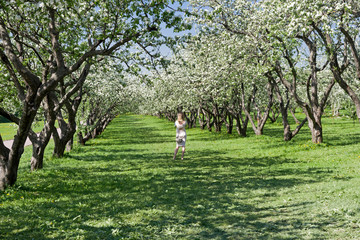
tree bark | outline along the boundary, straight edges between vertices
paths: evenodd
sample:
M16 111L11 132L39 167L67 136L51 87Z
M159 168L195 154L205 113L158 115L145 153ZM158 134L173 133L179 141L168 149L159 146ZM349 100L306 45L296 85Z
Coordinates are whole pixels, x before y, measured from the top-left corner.
M331 70L333 74L336 81L343 90L349 95L353 102L355 106L356 110L356 115L360 123L360 98L352 87L343 79L342 74L347 65L346 58L344 65L340 67L339 65L337 53L329 49L328 52L330 51L329 57L331 62L330 61ZM355 41L356 37L353 38L350 34L344 27L339 27L344 36L346 40L349 44L356 71L356 76L360 81L360 59L358 51L356 47ZM333 45L329 35L328 38L322 35L323 41L329 46ZM344 51L347 51L346 47Z
M248 119L246 116L246 120L244 124L241 124L241 119L238 113L235 117L236 123L236 129L239 135L243 137L246 137L247 135L247 127Z
M189 112L191 113L191 117L190 120L191 118L192 127L196 128L194 127L196 127L196 123L197 115L198 114L197 109L193 109Z
M249 119L245 113L245 118L243 115L243 107L242 94L239 94L239 91L238 86L232 89L232 94L230 100L228 104L226 104L228 114L230 114L232 119L236 121L236 128L237 132L240 136L245 137L247 136L247 128ZM248 112L250 112L251 104L251 96L249 96L249 98L248 102L246 106Z
M272 84L279 103L279 106L282 117L282 121L284 130L284 141L289 141L295 137L307 120L307 118L305 118L303 122L299 123L299 124L295 129L294 131L291 131L291 127L288 120L288 111L290 103L290 98L289 100L288 92L286 92L286 103L284 100L281 94L278 84L275 80L271 72L269 72L264 75L268 78L270 84Z
M4 190L7 184L6 179L6 175L8 159L9 154L10 150L5 146L2 139L1 134L0 135L0 191Z
M271 123L275 123L280 115L281 111L280 112L278 108L273 106L271 109L271 114L269 114L269 118L271 122ZM275 111L274 109L275 107Z
M190 110L190 112L188 114L184 112L184 116L185 116L188 127L189 128L197 127L196 126L196 109L194 113L194 110Z
M74 135L76 131L76 127L75 116L69 116L77 113L73 112L69 114L68 123L65 122L61 113L58 113L57 119L59 124L60 134L58 134L57 130L53 132L55 147L54 146L53 156L59 158L63 157L65 150L69 144L71 145L70 141L72 140Z
M202 108L203 115L205 116L206 124L206 126L208 130L209 131L211 132L212 131L212 127L214 124L214 120L211 112L208 110L204 108Z
M225 114L222 115L222 122L224 122L227 129L227 133L230 134L232 134L233 126L233 115L228 111L226 111Z
M202 114L202 110L200 106L198 109L198 117L201 130L204 130L206 124L205 123L205 117L203 113Z
M50 97L46 96L43 101L43 105L45 113L46 120L43 128L39 135L32 131L29 132L29 137L32 143L33 150L31 160L31 171L37 170L42 168L43 166L44 153L47 146L49 142L51 137L51 132L56 131L55 124L56 118L56 114L54 111L54 104L51 100Z
M31 162L31 171L33 171L44 168L43 167L43 160L45 149L46 148L37 141L32 140L32 144L33 150L31 159L30 164ZM35 134L36 136L36 133Z
M103 132L111 121L114 119L115 115L110 114L110 110L111 112L110 108L107 113L99 118L95 125L84 135L83 134L81 131L79 131L78 136L78 143L82 145L85 145L87 141L88 141L95 138Z
M66 92L66 88L62 82L60 82L60 89L62 94L62 98L60 102L58 101L57 96L53 93L48 95L52 98L51 99L55 104L58 111L56 116L59 124L60 132L60 136L55 128L53 132L55 147L54 146L53 156L60 158L63 157L65 150L70 151L72 147L74 135L76 131L76 117L82 98L82 87L85 80L89 73L91 65L87 63L82 70L80 77L76 80L77 83L70 91ZM68 114L68 122L65 121L61 112L61 108L64 104ZM71 97L74 93L79 92L72 100Z
M320 70L317 66L317 47L316 42L312 41L309 37L305 36L296 36L300 39L304 41L309 50L309 55L310 75L307 80L306 87L306 95L309 103L303 102L299 96L298 96L296 87L297 83L298 75L293 61L288 50L284 44L285 51L284 52L284 57L288 64L290 68L293 80L292 83L286 80L282 72L281 66L278 62L274 67L274 68L282 83L291 94L295 100L298 105L302 108L307 118L308 125L311 131L312 135L312 139L313 143L323 143L322 127L321 118L323 114L326 103L332 89L335 83L333 78L324 91L323 97L320 101L319 97L318 82L318 78L317 73L325 68L328 64L328 61ZM279 38L280 42L282 40Z
M270 84L267 85L268 94L269 100L266 108L265 109L263 114L261 114L261 112L260 108L256 107L257 108L257 112L256 116L257 120L257 124L256 125L250 113L250 108L248 108L244 107L248 104L245 103L245 94L244 85L242 82L241 86L242 92L242 102L243 110L250 122L255 134L258 135L262 135L263 133L263 129L269 116L270 110L273 104L273 86ZM250 102L254 105L256 105L255 101L256 91L257 93L257 88L254 84L252 92L251 97L252 100Z
M228 116L228 124L226 125L227 127L227 132L228 134L232 134L233 126L233 118L231 114L227 114Z
M213 119L215 130L215 132L221 132L222 125L223 123L222 119L222 114L223 110L220 110L218 104L214 103L216 104L213 104L213 111L212 116L213 114Z
M290 112L296 124L300 124L300 121L296 118L295 113L295 111L291 108L290 107Z

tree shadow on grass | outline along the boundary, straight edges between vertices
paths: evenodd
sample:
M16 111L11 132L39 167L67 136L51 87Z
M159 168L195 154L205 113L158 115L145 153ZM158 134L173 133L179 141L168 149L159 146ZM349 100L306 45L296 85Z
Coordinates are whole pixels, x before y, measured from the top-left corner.
M118 239L122 238L129 239L301 239L305 230L311 228L315 229L311 237L317 239L325 238L321 228L328 227L335 219L322 215L322 221L315 222L310 218L304 218L306 210L315 203L310 201L293 202L289 199L285 202L278 198L283 195L291 195L293 188L309 184L328 181L334 169L321 167L303 168L297 166L294 159L282 157L273 158L269 157L228 157L226 151L204 150L189 152L184 161L171 161L172 153L156 152L136 148L137 143L152 143L161 135L153 128L144 128L139 119L134 117L140 127L125 127L121 130L109 127L100 139L85 149L67 155L73 164L62 163L61 159L54 160L53 165L54 169L48 168L33 175L48 180L39 182L39 187L25 182L19 189L29 201L25 204L1 209L1 217L5 219L14 219L15 224L0 223L3 236L7 239ZM131 123L133 117L127 117ZM144 141L144 136L150 137ZM130 145L120 149L125 144Z
M295 239L302 238L298 230L310 224L303 221L297 222L297 215L302 213L301 209L313 203L307 202L280 205L273 209L262 207L266 202L277 197L279 191L290 191L291 187L327 180L328 172L320 168L309 170L305 169L291 168L285 165L293 163L293 160L285 158L272 159L267 157L250 159L244 158L230 158L217 151L210 152L211 158L203 157L205 152L199 151L192 156L193 160L181 161L169 161L164 154L133 154L137 151L129 151L124 155L128 160L124 161L118 160L117 164L106 165L86 170L79 162L79 167L60 167L56 169L64 174L47 172L46 176L52 184L44 183L37 188L29 186L26 190L30 195L35 192L40 196L48 196L56 201L36 201L38 195L33 195L34 201L31 211L24 209L6 209L2 211L2 217L16 217L18 226L25 226L30 220L37 224L31 228L18 229L17 235L35 238L48 239L52 232L59 234L60 229L66 233L58 238L75 238L82 235L85 239L116 239L120 237L137 238L144 237L162 239L246 239L252 238L265 239L282 239L272 238L274 234L290 236L283 239ZM89 159L85 156L72 157L80 162L89 161L98 164L98 158ZM106 157L115 162L117 158L123 157L115 151ZM95 149L88 154L100 157L104 154ZM278 215L283 215L286 221L279 220ZM175 235L168 235L172 227ZM323 223L318 223L317 228Z
M327 142L329 146L343 146L358 145L358 144L360 141L360 135L357 133L348 133L345 135L340 135L342 136L336 135L331 135L326 137L326 142Z

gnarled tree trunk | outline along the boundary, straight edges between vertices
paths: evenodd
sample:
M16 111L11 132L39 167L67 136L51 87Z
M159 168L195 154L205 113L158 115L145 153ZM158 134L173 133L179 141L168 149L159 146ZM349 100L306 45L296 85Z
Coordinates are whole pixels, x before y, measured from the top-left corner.
M23 113L21 119L16 119L15 121L18 125L18 130L16 135L15 135L11 149L6 148L3 143L1 138L0 148L2 149L1 153L0 174L0 190L4 190L6 186L12 186L16 182L17 178L17 174L18 168L20 161L21 156L24 150L24 146L36 114L38 108L33 105L31 100L27 101L29 102L24 102ZM29 93L27 96L29 97Z
M213 113L212 111L213 120L216 133L217 132L221 132L222 125L223 123L223 119L222 115L224 110L224 108L220 109L217 103L214 103L213 106Z
M331 80L324 91L322 99L319 99L318 80L317 73L323 70L327 66L328 62L326 62L322 68L317 68L317 47L316 42L312 41L309 37L305 36L298 36L298 38L304 41L309 50L309 58L310 74L307 80L306 87L306 91L307 95L308 103L302 101L297 92L296 86L298 78L298 74L295 66L294 61L291 57L289 52L285 46L284 57L288 64L290 68L293 80L291 83L284 78L279 61L274 68L281 81L286 88L292 95L297 103L303 110L307 118L308 124L312 134L312 139L313 143L322 143L323 141L321 118L323 114L325 105L332 89L335 83L334 79Z
M65 95L66 89L63 82L60 82L60 86L61 92L63 96L61 102L57 101L57 96L54 94L49 94L52 100L55 104L58 110L57 115L57 120L59 124L60 134L58 134L57 129L53 130L53 136L55 145L53 153L54 157L63 157L65 150L70 151L72 147L74 135L76 132L76 115L80 104L82 99L83 90L82 87L85 80L89 73L91 65L87 63L82 70L81 74L77 81L77 84ZM66 122L63 117L61 110L63 104L65 105L67 112L68 116L68 121ZM74 93L79 92L72 100L71 97Z
M200 127L203 131L204 129L206 124L205 121L205 116L202 112L202 110L200 106L198 109L198 116Z
M230 114L227 110L226 112L223 116L223 117L222 121L224 122L227 129L227 133L230 134L232 134L233 126L233 122L234 120L232 114Z
M245 92L244 85L242 82L241 86L242 94L242 102L243 110L250 122L255 134L258 135L262 135L263 133L263 129L269 116L270 110L273 104L273 86L270 84L267 85L268 94L269 100L267 106L262 115L260 108L256 106L255 107L257 110L256 117L257 122L256 125L254 120L253 120L251 115L249 109L244 106L248 105L245 102ZM251 97L252 98L251 103L255 105L256 105L255 98L256 93L258 88L254 85L253 84L253 89Z
M54 104L48 95L43 99L43 107L44 107L46 122L45 120L44 126L42 130L38 135L32 131L29 132L29 137L32 143L33 150L31 160L31 169L32 171L43 168L43 164L44 154L46 148L49 142L51 137L51 133L56 130L55 125L56 117L56 113L54 110Z
M264 75L268 78L270 84L272 84L274 88L274 91L276 95L279 102L279 107L282 117L282 121L284 129L284 141L289 141L298 134L300 130L306 122L308 118L306 118L296 127L294 131L291 131L291 127L288 120L288 111L290 103L290 99L288 95L288 91L286 91L286 103L284 100L282 96L278 85L270 71Z

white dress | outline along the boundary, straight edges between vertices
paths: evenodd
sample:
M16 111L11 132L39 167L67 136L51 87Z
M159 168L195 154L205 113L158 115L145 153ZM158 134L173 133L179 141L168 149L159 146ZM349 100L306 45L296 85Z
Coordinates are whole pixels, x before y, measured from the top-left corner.
M180 143L176 142L176 147L182 146L180 147L185 147L186 137L187 137L185 128L186 124L186 121L183 122L183 124L179 124L179 122L177 121L175 122L176 132L176 137L179 138L177 137L182 137L183 139L184 140Z

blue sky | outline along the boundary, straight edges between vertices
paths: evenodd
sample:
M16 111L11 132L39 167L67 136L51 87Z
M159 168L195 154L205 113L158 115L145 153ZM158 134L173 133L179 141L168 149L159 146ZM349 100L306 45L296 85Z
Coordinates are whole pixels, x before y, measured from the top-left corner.
M175 33L173 28L165 28L165 24L162 24L161 29L162 27L161 31L163 35L169 37L182 36L190 34L194 35L196 34L196 30L194 26L193 29L185 31L179 32L180 33ZM189 8L189 2L185 2L180 6L179 2L175 2L174 4L170 4L170 7L174 9L178 9L180 7L185 10ZM165 57L170 57L172 53L170 49L169 48L165 46L161 46L160 49L161 54ZM177 14L180 15L184 16L184 14L180 12Z

